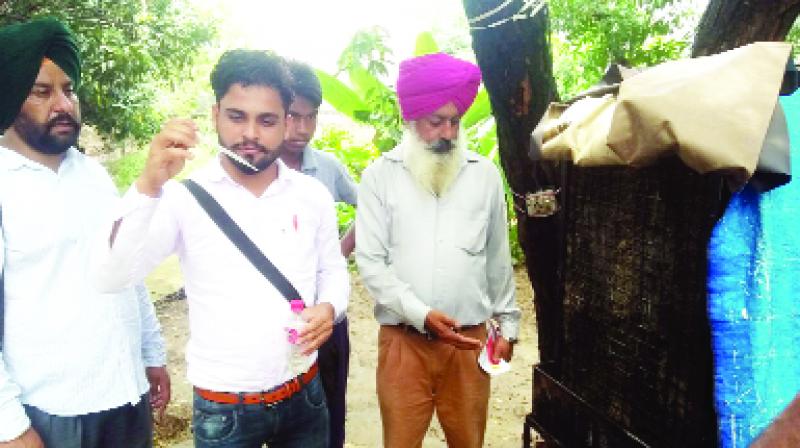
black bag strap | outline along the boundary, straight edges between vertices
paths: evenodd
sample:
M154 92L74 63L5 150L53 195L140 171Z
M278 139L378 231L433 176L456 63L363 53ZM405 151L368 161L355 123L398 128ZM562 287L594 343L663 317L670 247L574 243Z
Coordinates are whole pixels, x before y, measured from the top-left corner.
M289 301L302 298L298 292L290 282L251 240L213 197L197 183L189 179L182 180L182 182L210 217L230 240L265 278Z

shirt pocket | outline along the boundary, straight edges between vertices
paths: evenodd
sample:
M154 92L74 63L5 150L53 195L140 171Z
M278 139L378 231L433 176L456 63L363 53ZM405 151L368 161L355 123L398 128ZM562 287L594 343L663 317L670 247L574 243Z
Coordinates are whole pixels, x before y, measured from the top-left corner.
M475 256L484 252L486 245L488 221L488 213L482 211L473 213L465 212L461 212L457 213L455 221L455 227L452 234L455 235L455 245L469 255Z
M49 205L36 207L31 204L7 204L10 206L4 207L3 235L8 257L8 262L23 261L36 262L60 243L75 240L74 229L65 228L65 224L60 213L54 213L46 207Z

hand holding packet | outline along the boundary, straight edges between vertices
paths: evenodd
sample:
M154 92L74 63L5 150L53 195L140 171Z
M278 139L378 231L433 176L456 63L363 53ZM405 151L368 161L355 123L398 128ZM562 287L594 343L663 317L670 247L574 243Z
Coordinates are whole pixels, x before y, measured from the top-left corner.
M509 363L502 359L493 360L496 344L499 337L497 329L494 325L489 325L487 340L478 358L478 363L481 368L491 376L499 375L508 372L511 368L510 363Z

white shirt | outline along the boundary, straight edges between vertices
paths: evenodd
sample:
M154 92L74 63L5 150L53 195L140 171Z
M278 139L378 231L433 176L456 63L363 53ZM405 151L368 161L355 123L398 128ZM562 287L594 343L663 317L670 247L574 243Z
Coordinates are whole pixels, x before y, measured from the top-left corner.
M242 392L267 390L289 379L290 375L287 369L288 346L285 329L291 313L288 302L250 263L209 217L183 185L171 180L164 187L159 198L148 198L132 188L123 199L122 222L105 266L100 268L98 280L104 290L112 290L143 278L154 266L171 253L178 253L184 277L189 309L190 335L186 353L188 379L194 386L219 391ZM346 310L350 279L339 246L334 202L324 186L314 179L288 168L278 159L278 176L260 197L256 197L229 177L216 159L190 177L214 197L231 217L297 289L308 306L322 302L332 303L338 317Z
M104 169L97 163L74 149L69 149L57 172L0 146L0 206L2 210L2 237L0 241L0 264L5 270L5 334L0 369L0 442L18 437L30 425L21 403L34 406L48 413L61 416L81 415L136 403L148 389L144 367L165 365L164 349L153 307L145 290L125 289L113 294L102 294L93 289L88 269L92 248L107 231L108 219L118 200L116 189Z
M439 198L421 188L404 165L401 146L384 154L363 172L359 188L356 224L356 259L362 279L376 302L374 315L381 324L407 323L424 332L424 320L430 309L436 309L456 319L461 325L476 325L494 316L499 322L504 336L516 339L520 313L515 301L515 288L509 248L505 197L501 178L495 166L488 160L470 151L466 151L464 163L450 188Z

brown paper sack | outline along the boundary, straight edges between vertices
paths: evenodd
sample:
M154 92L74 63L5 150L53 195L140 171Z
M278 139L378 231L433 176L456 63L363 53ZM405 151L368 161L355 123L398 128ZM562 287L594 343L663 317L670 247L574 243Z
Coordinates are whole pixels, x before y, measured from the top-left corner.
M572 160L578 166L625 165L619 156L607 146L606 139L615 106L615 98L611 93L600 98L586 97L571 104L551 103L542 119L533 132L531 150L540 153L539 157L533 154L533 158L558 159Z
M608 146L630 165L641 166L650 164L667 152L676 151L685 164L701 173L721 170L734 175L737 182L743 183L754 173L767 129L775 107L791 46L781 42L759 42L711 56L663 63L622 82L607 139Z

